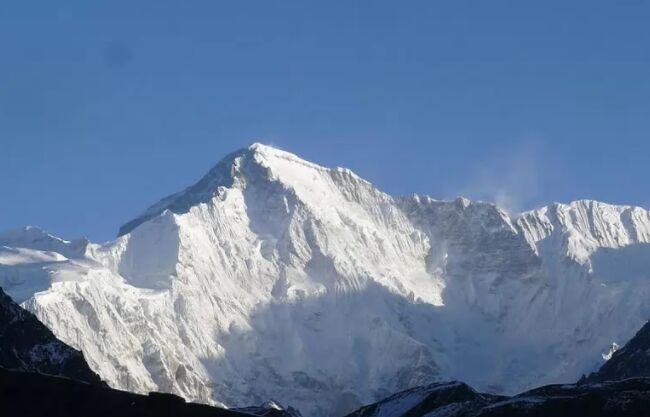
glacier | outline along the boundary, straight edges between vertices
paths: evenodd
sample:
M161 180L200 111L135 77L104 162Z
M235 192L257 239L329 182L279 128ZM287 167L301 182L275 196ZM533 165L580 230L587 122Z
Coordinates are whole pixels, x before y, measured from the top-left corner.
M0 233L0 287L40 319L62 341L83 351L90 366L112 387L136 392L163 391L211 404L236 408L273 399L297 408L307 417L342 415L405 388L458 379L488 393L513 394L542 384L570 382L598 368L613 343L624 344L650 317L650 211L586 200L550 205L514 216L490 203L466 200L440 201L421 195L393 198L348 169L322 167L268 145L256 144L228 155L193 186L163 199L120 228L117 239L100 245L84 239L68 242L33 226Z

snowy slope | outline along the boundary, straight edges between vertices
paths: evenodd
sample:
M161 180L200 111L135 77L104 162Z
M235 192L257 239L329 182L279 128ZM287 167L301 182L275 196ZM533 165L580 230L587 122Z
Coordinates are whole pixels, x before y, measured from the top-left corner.
M547 207L512 218L494 205L466 200L437 201L423 195L393 199L347 169L326 169L278 149L256 144L227 156L196 184L157 203L121 228L117 240L100 245L84 241L66 242L32 227L0 236L0 284L67 343L83 350L91 366L112 386L139 392L158 390L172 392L194 400L237 407L274 398L301 410L304 416L339 415L405 388L448 379L460 379L484 391L511 393L544 383L571 381L597 367L613 342L624 343L650 316L648 291L650 214L642 209L584 201Z

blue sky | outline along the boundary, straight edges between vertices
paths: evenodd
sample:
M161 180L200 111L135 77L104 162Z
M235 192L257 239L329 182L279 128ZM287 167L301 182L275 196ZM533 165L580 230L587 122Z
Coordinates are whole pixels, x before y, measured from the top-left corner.
M255 141L273 144L324 165L349 167L391 194L427 193L439 199L460 195L501 202L516 211L548 202L583 198L650 206L648 191L650 156L650 3L639 0L599 2L443 1L402 2L372 1L309 2L301 1L1 2L0 11L0 231L32 223L67 238L112 239L119 226L162 197L191 184L227 153Z

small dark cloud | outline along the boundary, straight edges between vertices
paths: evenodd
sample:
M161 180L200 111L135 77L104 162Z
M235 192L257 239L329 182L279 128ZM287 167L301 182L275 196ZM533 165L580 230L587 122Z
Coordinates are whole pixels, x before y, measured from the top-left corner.
M104 51L104 59L107 66L113 68L122 68L128 66L133 61L134 57L132 49L125 42L113 41L106 44Z

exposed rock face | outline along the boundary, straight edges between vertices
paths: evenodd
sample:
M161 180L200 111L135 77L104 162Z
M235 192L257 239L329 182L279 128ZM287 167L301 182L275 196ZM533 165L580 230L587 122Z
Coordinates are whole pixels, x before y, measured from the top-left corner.
M587 201L552 205L514 218L492 204L465 200L437 201L423 195L394 199L347 169L326 169L283 151L257 144L229 155L194 186L164 199L121 228L118 239L101 245L85 241L67 242L31 227L0 236L0 284L65 342L83 351L91 367L113 387L139 392L166 391L190 400L239 407L273 398L297 408L309 417L340 415L405 388L456 378L488 392L513 393L546 383L572 381L598 367L612 343L625 343L650 316L650 214L646 210Z

